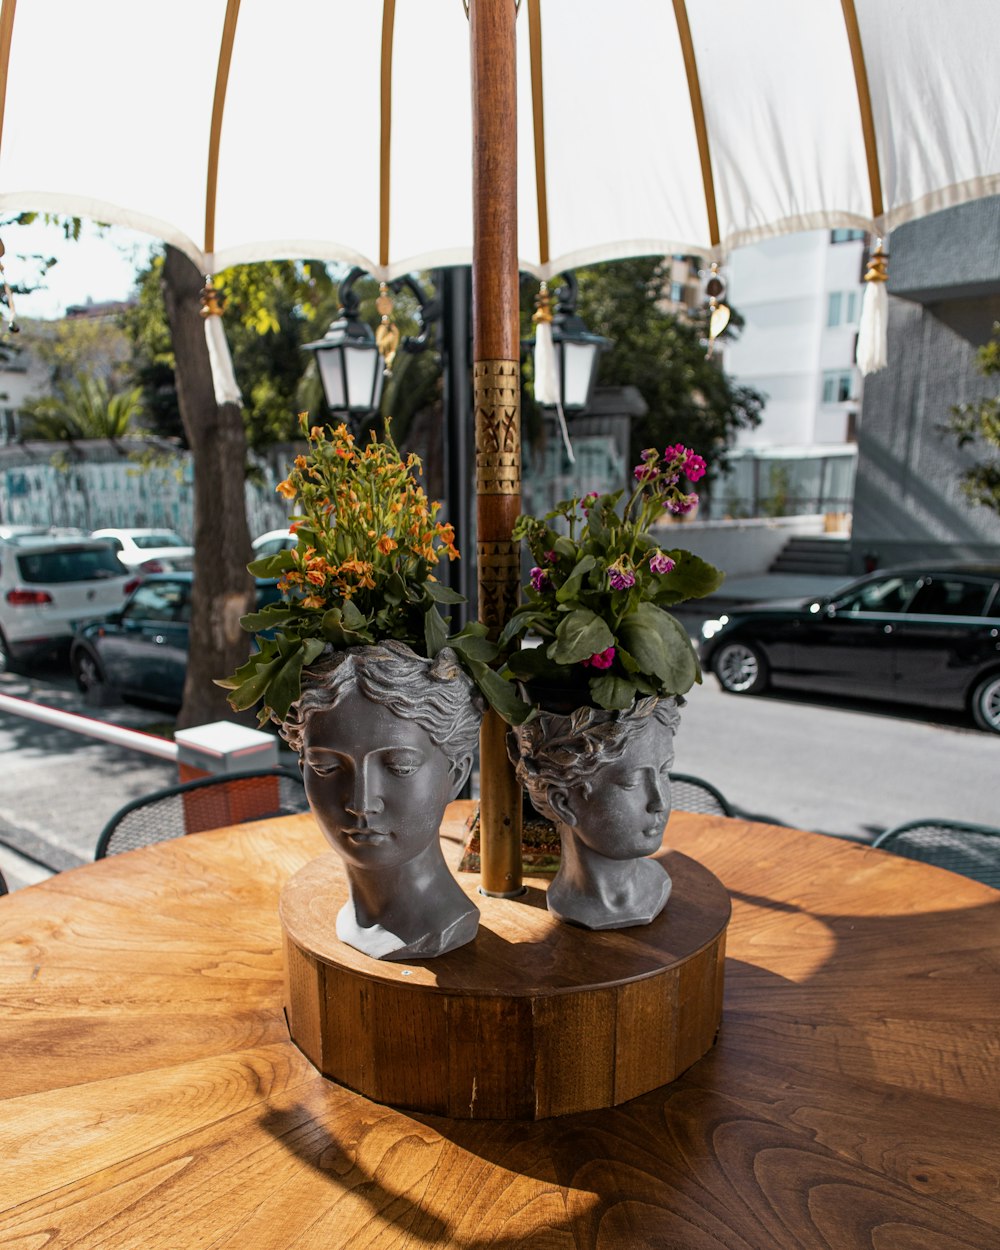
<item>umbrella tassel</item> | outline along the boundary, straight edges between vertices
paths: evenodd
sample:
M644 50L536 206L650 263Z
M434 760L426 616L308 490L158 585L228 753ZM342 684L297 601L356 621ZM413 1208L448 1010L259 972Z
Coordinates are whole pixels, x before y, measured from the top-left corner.
M864 279L866 285L862 305L856 355L856 363L864 377L886 368L887 362L888 307L887 284L888 255L884 251L880 239L870 260Z
M575 464L575 457L559 392L558 375L552 329L552 314L547 286L543 281L537 301L537 310L532 318L535 326L534 365L534 393L536 402L542 406L552 406L556 408L560 432L570 464Z
M213 287L209 277L201 294L202 303L200 311L205 323L205 332L216 402L220 405L231 403L242 406L242 397L236 378L231 354L222 321L223 302L217 290Z

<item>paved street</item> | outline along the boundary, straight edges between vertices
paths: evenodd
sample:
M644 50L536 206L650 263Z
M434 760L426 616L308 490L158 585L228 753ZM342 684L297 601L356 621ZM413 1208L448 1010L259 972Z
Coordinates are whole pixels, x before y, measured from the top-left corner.
M1000 738L975 731L961 715L935 715L887 705L786 693L746 699L722 693L712 676L691 692L677 739L675 769L711 780L738 808L754 815L811 830L867 840L891 825L922 816L944 815L995 825L1000 814ZM175 782L174 764L0 713L0 866L15 889L50 875L44 864L63 869L92 859L97 838L109 816L134 797ZM169 728L169 718L161 712L124 705L88 708L66 673L38 673L29 678L0 674L0 691L152 732Z

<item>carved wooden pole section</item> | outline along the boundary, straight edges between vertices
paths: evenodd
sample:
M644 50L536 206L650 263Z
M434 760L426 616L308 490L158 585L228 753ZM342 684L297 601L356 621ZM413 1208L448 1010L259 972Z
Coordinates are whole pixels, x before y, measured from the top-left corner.
M519 593L519 555L510 533L520 510L520 390L517 241L515 0L472 0L469 6L472 71L474 244L472 276L473 316L474 401L476 430L478 604L480 617L494 638L517 605ZM513 895L522 889L520 792L506 750L506 724L490 709L485 717L480 744L480 798L482 889L486 894Z

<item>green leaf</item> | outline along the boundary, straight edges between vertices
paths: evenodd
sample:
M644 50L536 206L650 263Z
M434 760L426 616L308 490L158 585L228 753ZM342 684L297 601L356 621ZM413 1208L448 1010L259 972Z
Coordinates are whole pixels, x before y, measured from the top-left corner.
M552 663L545 653L545 649L540 647L522 649L513 653L507 659L505 667L516 679L528 681L552 671Z
M477 685L492 708L509 724L520 724L532 714L532 705L522 700L513 684L502 677L487 665L477 661L471 661L468 666Z
M277 578L282 573L295 568L295 563L292 550L287 549L253 561L247 567L248 571L255 577L266 578Z
M231 691L227 701L237 712L249 709L263 697L271 681L281 666L281 656L270 651L262 650L254 655L229 678L216 680L216 684Z
M654 603L663 606L709 595L719 588L724 580L725 574L713 565L684 550L674 550L665 553L675 560L675 568L660 580L653 595Z
M584 555L577 563L564 583L556 592L556 599L560 602L568 602L579 595L584 577L596 566L596 558L592 555Z
M250 613L240 618L241 627L250 632L261 631L294 621L301 615L301 610L298 606L285 603L275 603L257 612Z
M697 657L687 633L677 620L651 603L645 602L639 605L636 611L625 618L619 628L618 635L622 645L638 663L642 674L656 676L667 694L683 694L701 679Z
M428 581L425 588L431 599L438 603L450 604L466 603L466 598L448 586L436 581Z
M515 612L508 621L501 632L497 644L499 649L503 650L517 637L533 626L536 622L544 620L546 614L537 610L531 605L525 605L525 607Z
M608 710L618 710L630 707L635 698L637 687L632 681L608 674L597 677L592 677L589 682L591 695L597 705Z
M368 625L368 620L352 600L346 600L341 609L345 628L354 631L361 631L366 629Z
M301 669L319 657L326 645L323 639L311 638L292 642L287 648L283 648L279 663L272 676L266 694L266 702L276 717L283 720L286 716L291 705L301 695Z
M555 640L548 648L549 657L559 664L572 664L587 659L613 645L615 640L606 622L589 608L578 608L568 613L557 627Z
M490 663L496 660L499 654L499 647L487 637L487 627L479 622L470 622L458 633L449 637L446 643L464 659Z
M406 586L401 576L394 572L386 581L383 588L383 596L388 604L396 606L403 602L406 596Z
M424 614L424 632L426 649L428 658L433 658L448 641L448 630L445 622L436 608L432 608Z

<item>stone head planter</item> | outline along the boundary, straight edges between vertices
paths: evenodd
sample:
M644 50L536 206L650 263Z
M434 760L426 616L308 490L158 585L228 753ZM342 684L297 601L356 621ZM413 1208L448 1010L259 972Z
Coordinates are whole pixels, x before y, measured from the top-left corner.
M451 650L445 647L432 661L419 656L403 643L390 641L379 645L347 649L303 671L301 697L293 704L280 732L299 755L310 807L325 837L344 860L350 896L336 919L337 936L344 942L378 959L413 959L440 955L475 938L480 916L447 867L440 847L439 830L446 805L457 796L470 773L477 744L483 707L472 682Z
M562 841L561 865L547 893L547 908L560 919L591 929L621 928L650 923L665 907L671 890L670 876L658 861L646 858L659 850L670 809L669 772L674 756L674 735L679 719L679 704L676 698L640 698L626 711L606 711L585 706L566 714L541 710L533 721L511 730L511 753L519 780L537 810L557 824Z

